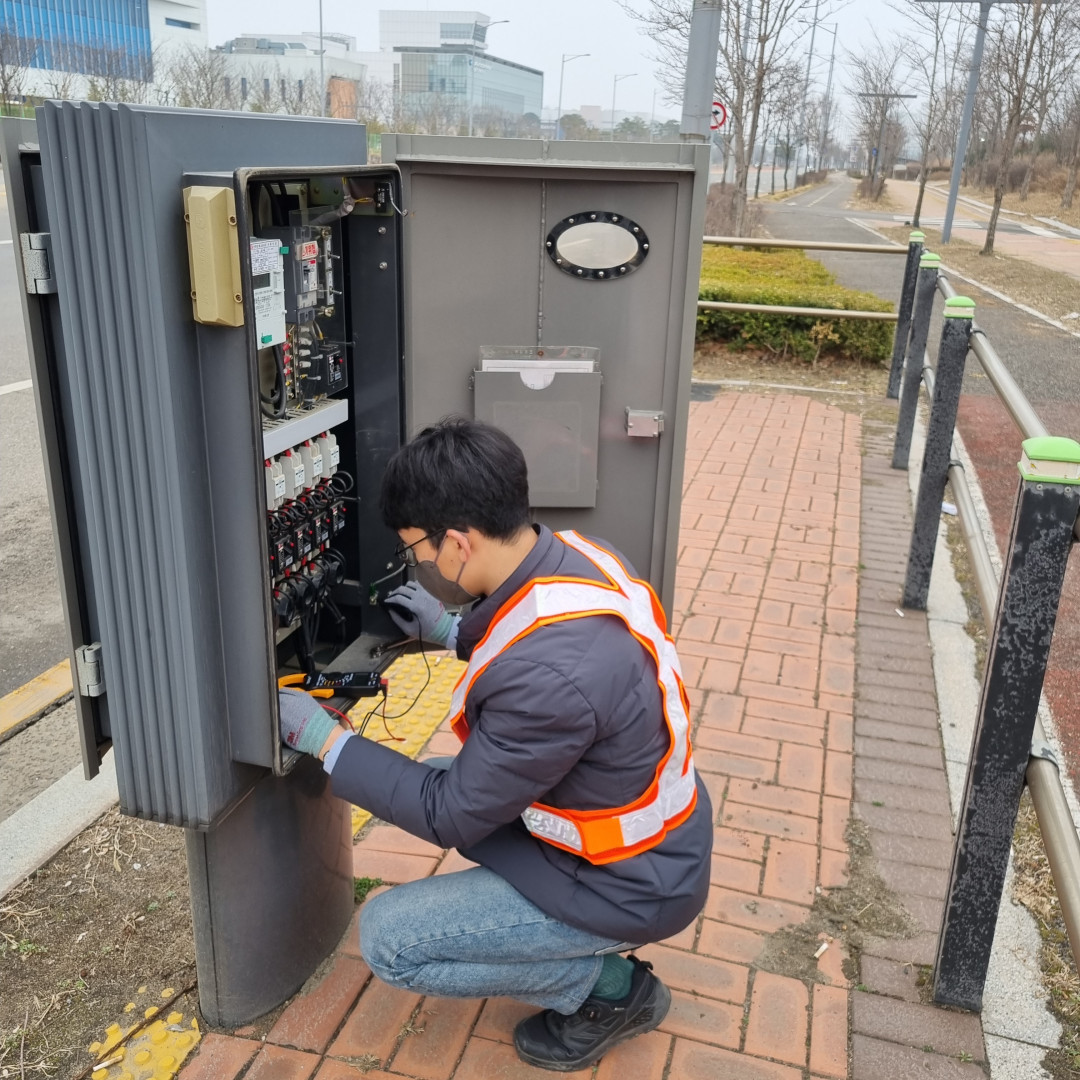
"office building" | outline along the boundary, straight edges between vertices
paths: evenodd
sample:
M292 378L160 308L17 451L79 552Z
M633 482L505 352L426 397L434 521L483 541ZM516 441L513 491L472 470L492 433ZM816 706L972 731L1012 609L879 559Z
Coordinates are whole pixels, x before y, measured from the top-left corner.
M171 49L191 47L206 48L205 0L12 0L0 0L0 25L15 45L15 54L26 71L19 91L25 97L50 96L62 87L66 96L86 96L95 81L109 84L121 79L149 85L155 78L155 64L161 64Z

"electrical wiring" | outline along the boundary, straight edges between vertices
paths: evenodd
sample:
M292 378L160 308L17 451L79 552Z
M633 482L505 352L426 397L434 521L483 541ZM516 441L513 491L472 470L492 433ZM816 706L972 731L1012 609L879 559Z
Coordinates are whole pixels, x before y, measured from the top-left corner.
M285 417L287 406L287 392L283 349L279 346L273 346L276 373L274 388L269 395L263 394L260 389L260 407L263 415L270 419L281 419Z
M372 717L381 710L380 718L391 740L396 741L404 741L401 737L395 736L389 726L388 721L400 719L409 713L417 704L430 683L431 677L431 669L423 639L418 637L421 655L424 661L426 674L424 682L409 705L400 712L389 716L386 715L386 696L366 714L358 729L358 733L363 735Z

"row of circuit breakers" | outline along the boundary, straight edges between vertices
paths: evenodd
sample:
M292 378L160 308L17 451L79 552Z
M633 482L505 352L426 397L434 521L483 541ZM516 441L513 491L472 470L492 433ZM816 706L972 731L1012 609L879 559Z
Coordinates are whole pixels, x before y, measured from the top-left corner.
M348 387L344 344L333 339L342 326L335 304L335 228L331 226L265 226L250 243L254 322L259 361L260 397L263 425L265 487L269 540L269 574L276 587L296 574L316 575L324 569L322 556L345 525L346 507L344 496L352 482L339 474L340 448L331 429L348 419L348 400L332 397Z

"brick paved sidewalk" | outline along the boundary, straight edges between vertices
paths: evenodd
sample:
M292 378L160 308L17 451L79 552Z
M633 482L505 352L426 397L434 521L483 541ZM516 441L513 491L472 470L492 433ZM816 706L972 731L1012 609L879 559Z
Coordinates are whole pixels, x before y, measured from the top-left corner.
M805 396L746 394L725 394L692 405L673 627L694 709L696 759L717 811L710 896L701 918L674 939L639 950L673 990L673 1006L662 1028L612 1051L595 1070L595 1080L790 1080L984 1076L981 1032L977 1019L919 1005L914 961L922 963L940 912L940 876L917 874L924 845L939 862L945 850L936 846L944 818L941 753L927 742L936 713L930 686L913 743L902 729L855 733L856 633L863 450L860 418ZM518 1062L511 1043L513 1025L532 1009L505 999L466 1001L418 997L373 980L358 953L354 923L324 981L289 1004L263 1042L234 1035L208 1034L182 1080L338 1079L366 1074L370 1080L410 1077L419 1080L522 1080L551 1075ZM916 911L928 932L904 942L884 941L860 977L878 996L853 991L842 969L845 958L839 941L829 945L806 980L763 970L754 964L770 934L805 921L818 892L846 884L846 832L856 776L869 815L895 796L916 799L912 814L893 808L871 823ZM454 851L447 854L390 826L378 825L356 845L356 873L399 883L468 866ZM888 598L907 547L902 533L877 544L869 619ZM899 530L904 509L894 490L906 477L877 471L874 484L888 488ZM888 710L898 690L887 677L870 695ZM426 752L454 753L457 740L441 729ZM856 740L868 754L869 772L855 761ZM917 831L935 814L933 840ZM919 643L905 642L917 667ZM920 623L914 619L903 628L918 637Z

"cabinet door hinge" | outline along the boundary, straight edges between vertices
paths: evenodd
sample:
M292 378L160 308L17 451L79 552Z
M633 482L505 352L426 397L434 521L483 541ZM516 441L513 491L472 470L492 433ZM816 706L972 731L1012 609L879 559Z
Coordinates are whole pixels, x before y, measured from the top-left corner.
M26 290L30 294L52 294L57 292L56 281L52 274L51 238L49 233L20 233L19 238Z
M75 651L77 682L80 695L92 698L102 696L105 692L104 672L101 660L101 653L102 647L100 642L96 642L90 645L77 647Z

